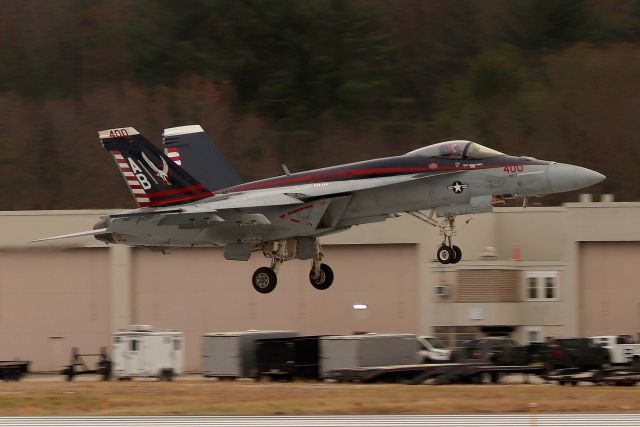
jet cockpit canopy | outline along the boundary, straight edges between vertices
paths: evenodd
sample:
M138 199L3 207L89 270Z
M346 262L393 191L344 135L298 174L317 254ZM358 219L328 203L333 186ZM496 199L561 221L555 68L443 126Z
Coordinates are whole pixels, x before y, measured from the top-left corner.
M406 155L419 155L428 157L448 159L469 159L473 160L505 155L500 152L470 141L464 140L454 140L435 144L411 151Z

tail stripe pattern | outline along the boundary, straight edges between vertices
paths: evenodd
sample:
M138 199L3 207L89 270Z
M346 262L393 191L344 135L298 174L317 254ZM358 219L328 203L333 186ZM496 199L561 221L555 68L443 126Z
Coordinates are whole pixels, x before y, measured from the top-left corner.
M148 207L150 204L150 200L142 186L136 178L129 164L120 151L114 150L112 154L124 177L135 199L140 207Z

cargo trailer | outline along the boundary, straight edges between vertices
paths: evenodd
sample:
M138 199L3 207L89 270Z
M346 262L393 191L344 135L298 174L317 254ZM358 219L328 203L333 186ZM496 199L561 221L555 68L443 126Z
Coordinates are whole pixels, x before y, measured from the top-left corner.
M256 346L256 364L259 376L265 376L275 379L319 379L320 371L320 336L302 336L297 337L258 339Z
M364 334L362 335L338 336L328 336L320 338L320 351L321 355L320 364L321 377L329 377L328 373L334 370L377 366L408 365L420 363L419 359L419 344L415 334Z
M130 379L136 377L153 377L170 381L177 375L183 374L184 368L184 332L170 331L155 331L148 325L133 325L126 331L117 332L113 334L112 357L112 372L114 377L120 379Z
M298 331L262 331L248 330L250 331L209 333L202 335L202 358L203 376L208 377L215 377L221 379L230 378L228 379L257 377L256 357L256 340L263 338L280 338L298 336Z

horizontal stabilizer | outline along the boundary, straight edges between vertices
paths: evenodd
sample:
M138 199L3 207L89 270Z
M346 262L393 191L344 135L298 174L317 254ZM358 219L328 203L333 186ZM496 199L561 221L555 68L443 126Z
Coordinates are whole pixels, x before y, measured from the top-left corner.
M54 240L70 238L86 236L91 236L106 233L108 228L100 228L102 229L97 229L69 234L50 237L29 241L26 243L31 243L38 242Z

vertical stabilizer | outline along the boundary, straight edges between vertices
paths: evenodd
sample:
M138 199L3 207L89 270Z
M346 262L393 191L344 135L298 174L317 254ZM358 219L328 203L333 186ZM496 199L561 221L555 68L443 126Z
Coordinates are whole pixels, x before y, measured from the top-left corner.
M191 125L164 129L163 142L167 156L179 164L200 182L208 188L216 190L242 184L242 180L233 168L226 160L224 156L217 146L205 132L200 125Z
M188 203L206 198L213 195L206 186L199 182L145 138L132 127L103 130L99 132L99 137L105 149L111 153L134 197L140 207L150 207L171 206Z

